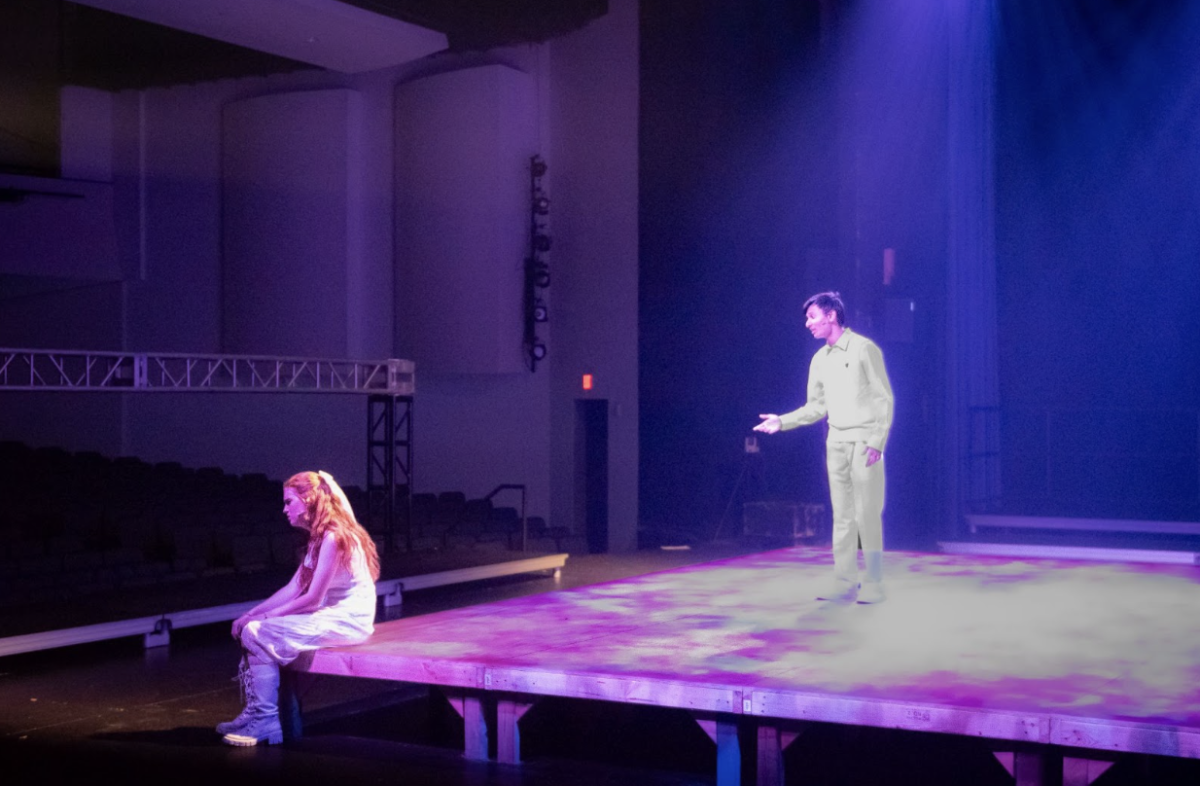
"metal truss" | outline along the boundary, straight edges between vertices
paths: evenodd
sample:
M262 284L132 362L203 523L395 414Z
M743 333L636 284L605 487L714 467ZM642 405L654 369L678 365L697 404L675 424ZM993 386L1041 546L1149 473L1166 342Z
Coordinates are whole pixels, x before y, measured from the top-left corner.
M381 522L392 547L402 546L408 550L412 549L412 523L411 506L413 482L413 396L376 394L368 397L367 472L368 515L374 522ZM405 530L398 533L396 525L400 521Z
M13 349L0 349L0 390L81 391L167 391L382 394L411 396L415 389L414 362L404 360L361 361L257 356L131 353Z

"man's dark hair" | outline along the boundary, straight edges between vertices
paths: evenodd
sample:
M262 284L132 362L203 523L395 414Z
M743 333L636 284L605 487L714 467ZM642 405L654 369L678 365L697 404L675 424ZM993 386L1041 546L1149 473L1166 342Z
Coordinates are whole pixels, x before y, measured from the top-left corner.
M828 291L812 295L805 302L803 308L805 314L811 306L815 305L826 313L833 311L836 315L839 326L845 326L845 307L839 293L834 291Z

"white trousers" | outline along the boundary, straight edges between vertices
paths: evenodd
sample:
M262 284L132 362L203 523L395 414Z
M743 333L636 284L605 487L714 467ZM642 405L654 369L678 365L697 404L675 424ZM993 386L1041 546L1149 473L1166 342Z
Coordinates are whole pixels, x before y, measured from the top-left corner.
M827 467L830 487L832 520L832 545L836 577L840 580L857 582L858 574L857 552L860 538L864 552L883 550L882 514L885 500L884 458L870 466L866 465L865 442L827 442Z

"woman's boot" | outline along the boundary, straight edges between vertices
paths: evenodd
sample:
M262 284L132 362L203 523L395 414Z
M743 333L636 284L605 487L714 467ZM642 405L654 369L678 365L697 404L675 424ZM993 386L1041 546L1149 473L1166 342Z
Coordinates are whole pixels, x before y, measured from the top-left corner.
M253 662L248 667L248 706L249 720L239 728L223 737L224 743L235 746L253 746L260 743L275 744L282 742L283 734L278 713L279 666L272 662L265 663Z
M218 723L215 728L216 732L222 736L236 731L249 722L251 718L251 708L249 700L250 690L249 685L248 656L244 653L239 663L237 678L244 707L240 714L234 720Z

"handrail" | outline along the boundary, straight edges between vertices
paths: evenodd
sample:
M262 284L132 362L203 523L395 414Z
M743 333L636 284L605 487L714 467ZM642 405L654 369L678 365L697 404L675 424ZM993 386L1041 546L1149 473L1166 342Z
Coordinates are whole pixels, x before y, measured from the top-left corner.
M520 514L522 529L522 552L527 551L528 531L525 509L526 503L526 486L523 484L501 484L486 495L484 499L490 502L494 496L502 491L509 490L520 490L521 502Z

